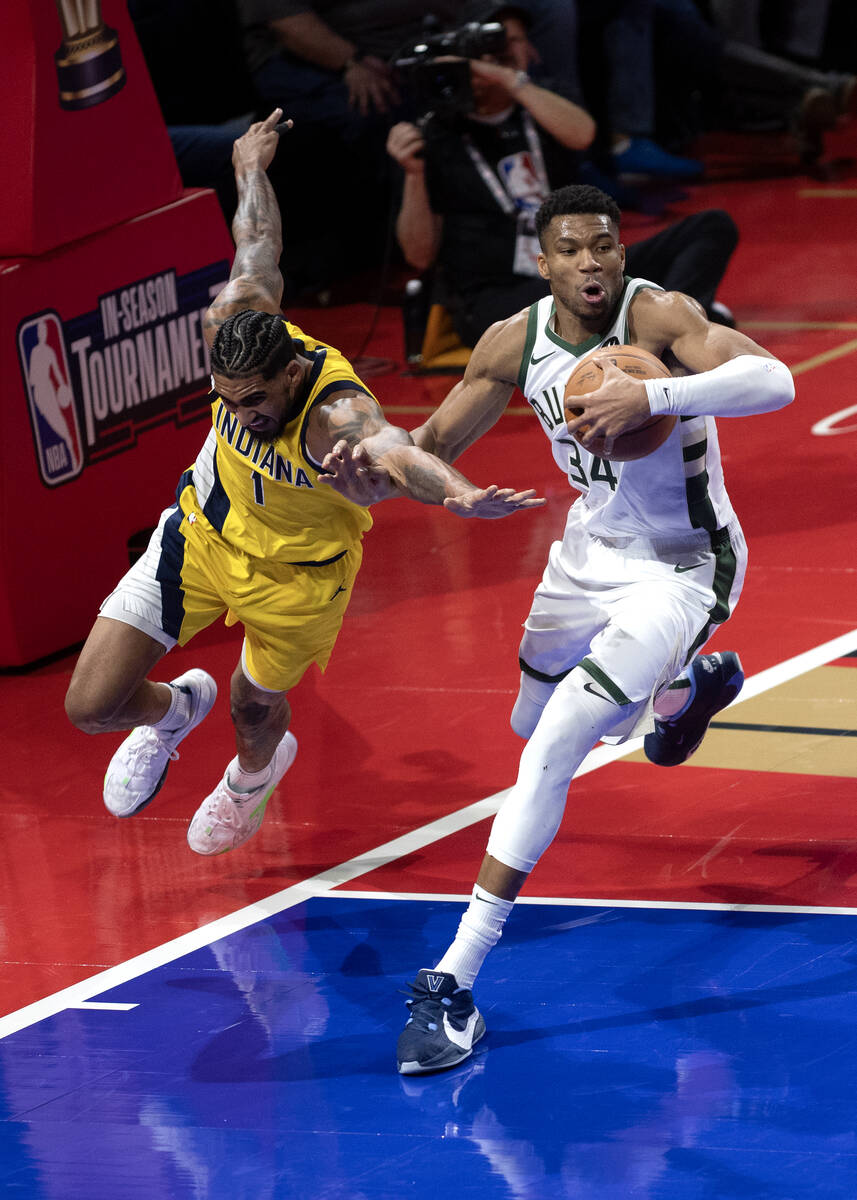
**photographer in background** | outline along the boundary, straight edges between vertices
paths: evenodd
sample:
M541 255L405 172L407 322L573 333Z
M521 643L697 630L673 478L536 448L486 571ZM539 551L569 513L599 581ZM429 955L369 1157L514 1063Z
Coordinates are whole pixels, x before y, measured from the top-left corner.
M436 266L432 296L450 310L457 334L472 347L488 326L548 294L536 266L535 211L551 189L576 180L578 151L584 150L595 136L595 124L584 109L532 82L525 71L532 52L527 34L530 14L514 5L485 6L482 21L500 21L506 33L504 49L469 61L471 96L458 95L457 111L450 111L445 85L450 72L448 59L435 60L439 103L436 112L427 114L416 124L400 121L390 131L386 150L404 171L402 199L395 230L406 262L422 273ZM732 323L728 311L715 306L714 295L738 238L735 225L726 212L711 210L687 218L627 249L628 272L691 295L701 303L711 319ZM419 92L429 91L431 62L423 65Z
M419 38L427 14L445 24L457 18L456 0L292 0L234 0L243 29L244 53L260 112L281 106L295 123L290 139L303 163L299 188L290 180L277 189L285 219L285 272L303 296L325 293L345 276L377 265L383 257L391 181L384 143L391 123L404 114L396 109L398 94L389 61L404 42ZM341 219L343 187L347 187L351 224L346 230ZM361 236L352 236L356 223Z

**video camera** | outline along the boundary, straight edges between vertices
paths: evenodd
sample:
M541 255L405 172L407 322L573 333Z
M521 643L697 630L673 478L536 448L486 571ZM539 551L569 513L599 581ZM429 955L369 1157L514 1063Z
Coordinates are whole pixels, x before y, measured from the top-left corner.
M392 62L404 92L415 107L418 121L422 123L433 117L443 119L465 114L473 110L474 105L468 60L490 54L497 55L503 51L507 41L505 28L501 22L471 22L451 31L429 32L418 42L400 52Z

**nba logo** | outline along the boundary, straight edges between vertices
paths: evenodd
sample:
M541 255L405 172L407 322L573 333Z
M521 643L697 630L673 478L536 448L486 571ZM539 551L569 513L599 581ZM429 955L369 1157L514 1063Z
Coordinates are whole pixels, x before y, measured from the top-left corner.
M546 195L547 189L541 185L539 176L530 153L526 151L521 151L502 158L497 166L497 172L503 183L507 192L519 210L534 212Z
M28 397L30 416L42 479L50 487L66 482L79 474L83 465L83 449L61 323L56 312L47 311L22 323L18 331L18 346L23 378Z

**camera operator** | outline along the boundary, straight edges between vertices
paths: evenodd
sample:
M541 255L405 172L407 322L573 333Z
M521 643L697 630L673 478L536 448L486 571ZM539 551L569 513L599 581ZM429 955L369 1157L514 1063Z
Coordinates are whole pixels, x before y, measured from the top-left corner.
M507 36L504 49L469 61L472 101L469 111L425 115L418 123L400 122L391 128L386 150L404 171L402 198L396 224L397 237L406 261L421 273L434 266L433 295L449 309L458 335L472 347L488 326L547 295L547 286L535 267L538 247L533 224L534 212L551 189L576 180L579 153L591 143L596 132L593 120L582 108L531 81L524 70L532 51L527 34L529 13L512 5L498 5L484 10L482 21L500 20ZM628 272L694 296L715 320L714 294L737 240L736 227L726 212L711 210L687 218L627 249Z

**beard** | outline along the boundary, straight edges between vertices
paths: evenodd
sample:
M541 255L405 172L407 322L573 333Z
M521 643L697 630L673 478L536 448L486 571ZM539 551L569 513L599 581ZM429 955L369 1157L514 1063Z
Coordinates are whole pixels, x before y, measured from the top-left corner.
M286 425L286 414L284 414L278 419L269 416L265 418L266 424L257 429L250 427L250 432L260 441L266 444L270 444L276 441L280 437L284 430Z

